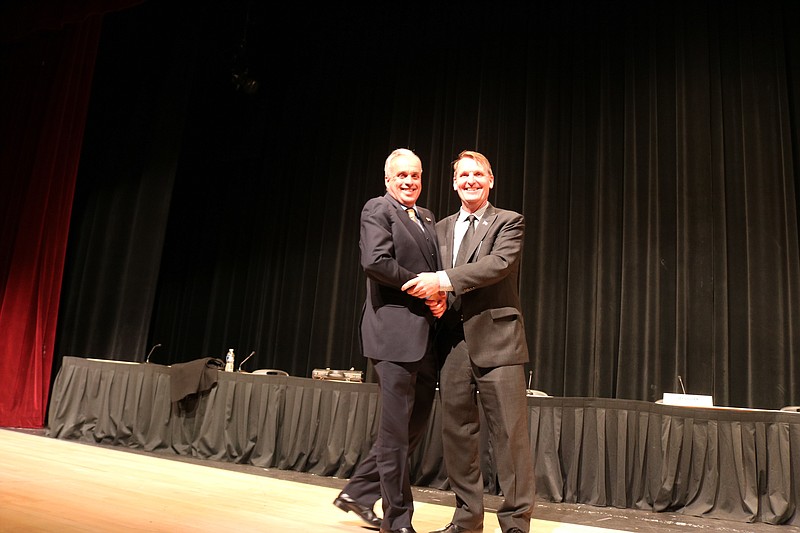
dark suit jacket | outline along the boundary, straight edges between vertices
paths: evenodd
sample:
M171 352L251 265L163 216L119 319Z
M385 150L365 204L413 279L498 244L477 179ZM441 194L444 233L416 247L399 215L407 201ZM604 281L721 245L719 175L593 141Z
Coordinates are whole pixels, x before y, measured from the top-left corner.
M529 358L519 294L519 270L522 253L524 233L524 216L515 212L496 208L490 204L479 222L469 250L469 263L452 269L454 229L458 213L441 220L436 226L441 253L441 259L454 290L448 308L441 320L452 327L458 321L463 321L463 332L471 360L480 367L490 367L528 363ZM450 308L455 297L460 297L460 309Z
M362 209L360 236L361 264L367 276L367 288L366 299L362 314L360 328L363 355L368 358L401 362L412 362L422 359L428 347L434 317L423 300L409 295L400 289L405 282L415 277L418 273L440 270L440 265L434 215L428 210L417 206L419 217L425 228L424 232L411 220L402 205L387 193L382 197L370 199Z

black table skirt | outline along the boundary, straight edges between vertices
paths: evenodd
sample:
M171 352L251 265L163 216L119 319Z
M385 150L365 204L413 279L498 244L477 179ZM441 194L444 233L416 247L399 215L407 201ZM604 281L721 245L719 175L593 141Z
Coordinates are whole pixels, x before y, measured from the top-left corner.
M746 522L799 525L800 472L795 457L800 451L800 413L741 409L675 407L639 401L592 398L529 397L529 422L538 498L549 501L672 512ZM143 450L347 478L369 448L377 431L378 391L376 384L323 381L306 378L219 372L216 387L180 402L170 402L170 368L160 365L65 357L52 393L47 432L50 437L123 446ZM424 440L411 459L412 484L447 490L447 476L442 457L440 410L437 400ZM498 493L490 443L485 441L482 465L487 493Z

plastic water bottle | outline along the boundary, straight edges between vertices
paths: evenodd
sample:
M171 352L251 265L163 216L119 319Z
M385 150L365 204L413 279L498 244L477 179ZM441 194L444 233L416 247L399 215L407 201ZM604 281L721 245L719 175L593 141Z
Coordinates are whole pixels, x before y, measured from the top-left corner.
M228 351L228 352L226 356L225 371L228 372L233 372L234 370L234 362L235 358L234 351L231 347Z

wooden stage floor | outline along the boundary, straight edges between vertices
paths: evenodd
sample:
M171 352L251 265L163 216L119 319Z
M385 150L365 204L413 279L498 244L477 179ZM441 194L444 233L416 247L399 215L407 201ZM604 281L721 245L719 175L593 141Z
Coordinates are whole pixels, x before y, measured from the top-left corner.
M351 513L344 513L331 504L346 480L227 463L179 457L48 438L41 431L0 429L0 533L145 532L183 533L188 532L374 532ZM539 502L530 530L537 533L698 532L757 533L798 531L795 527L760 524L744 524L672 514ZM418 533L425 533L449 523L454 500L451 492L415 487L414 526ZM499 533L496 515L487 511L484 533ZM500 500L497 496L487 496L486 503L488 511Z

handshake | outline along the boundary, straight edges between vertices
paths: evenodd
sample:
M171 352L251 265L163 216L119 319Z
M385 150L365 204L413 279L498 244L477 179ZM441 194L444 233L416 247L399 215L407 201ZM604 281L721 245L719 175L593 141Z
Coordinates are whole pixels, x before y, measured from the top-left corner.
M434 272L425 272L419 274L404 284L400 289L415 297L423 298L433 314L435 318L440 318L446 310L447 304L447 299L446 292L440 290L440 284L438 275Z

